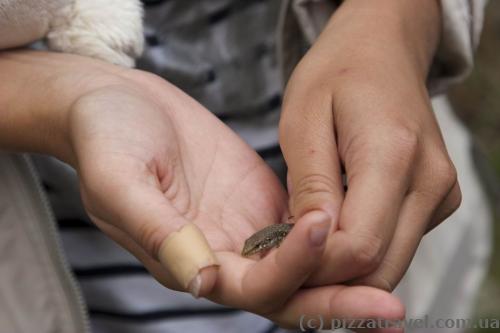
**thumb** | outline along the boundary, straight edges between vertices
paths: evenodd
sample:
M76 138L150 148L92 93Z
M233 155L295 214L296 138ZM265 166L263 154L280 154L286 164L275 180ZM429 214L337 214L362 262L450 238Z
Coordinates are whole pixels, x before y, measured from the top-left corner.
M207 240L199 227L180 214L177 210L159 189L140 182L133 184L115 184L109 187L104 184L99 192L102 196L100 202L99 216L106 216L105 221L121 231L127 240L120 242L132 253L140 258L143 263L159 262L173 280L172 282L182 290L188 291L195 297L205 296L211 292L215 284L218 270L218 262Z
M343 198L344 193L333 123L332 102L328 94L311 94L288 87L287 94L284 99L282 115L280 121L280 144L288 169L288 181L290 200L290 211L296 218L300 218L310 211L319 210L326 212L331 218L332 223L336 223L337 218Z
M200 229L193 223L187 223L178 230L171 233L164 239L158 253L159 260L173 275L179 283L195 297L204 296L208 294L214 286L216 279L217 270L215 269L218 264L217 260L206 239Z

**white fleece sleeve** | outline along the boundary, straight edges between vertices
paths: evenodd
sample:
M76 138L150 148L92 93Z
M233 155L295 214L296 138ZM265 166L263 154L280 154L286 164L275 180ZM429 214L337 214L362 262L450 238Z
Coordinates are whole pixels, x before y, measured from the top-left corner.
M139 57L143 49L143 10L140 0L0 0L0 49L24 46L39 40L45 39L50 50L77 54L96 58L123 66L130 67L134 65L135 58Z
M428 79L428 87L431 94L436 94L444 91L450 85L460 81L469 74L473 66L474 53L479 43L481 31L483 26L484 10L487 0L440 0L442 15L442 35ZM294 14L307 41L312 43L319 34L336 7L331 0L289 0Z
M143 50L144 39L143 34L143 10L140 0L72 0L72 4L64 7L55 14L51 24L51 28L47 35L49 49L82 55L100 59L119 65L130 67L134 66L135 58L140 56Z

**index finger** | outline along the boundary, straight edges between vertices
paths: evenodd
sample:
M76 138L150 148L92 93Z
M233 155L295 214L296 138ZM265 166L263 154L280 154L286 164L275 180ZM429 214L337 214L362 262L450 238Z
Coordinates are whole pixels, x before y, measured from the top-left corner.
M376 269L387 251L395 232L400 210L410 184L416 150L416 143L408 140L405 135L399 138L398 134L393 133L384 137L366 136L368 141L360 145L357 152L350 154L355 155L352 159L346 158L346 165L348 189L346 196L340 211L339 229L329 238L325 252L325 260L328 264L306 283L313 285L344 281L370 273Z

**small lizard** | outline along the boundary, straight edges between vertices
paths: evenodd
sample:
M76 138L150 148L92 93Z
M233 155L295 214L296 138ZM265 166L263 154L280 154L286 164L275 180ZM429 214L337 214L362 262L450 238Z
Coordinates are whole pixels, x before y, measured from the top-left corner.
M280 224L273 224L266 227L258 231L246 240L242 252L242 256L249 256L254 254L260 252L264 251L273 247L279 247L280 243L288 234L294 224L290 223L282 223Z

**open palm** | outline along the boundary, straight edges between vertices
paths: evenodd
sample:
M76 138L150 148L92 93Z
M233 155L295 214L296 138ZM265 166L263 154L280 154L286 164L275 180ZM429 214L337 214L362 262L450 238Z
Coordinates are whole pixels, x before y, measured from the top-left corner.
M267 316L283 325L296 326L301 314L321 314L328 317L339 316L349 317L390 316L398 311L371 306L359 307L359 298L369 296L367 301L394 303L394 299L384 292L365 287L328 286L308 289L299 289L311 272L319 265L323 248L309 246L308 237L312 224L299 222L278 250L258 261L242 257L240 253L245 239L263 226L287 220L287 195L275 175L259 156L234 133L204 108L175 87L152 75L132 72L127 84L99 89L80 99L74 106L70 116L72 145L75 153L75 166L79 173L84 204L93 221L107 234L138 257L158 280L169 288L181 290L180 286L156 259L159 247L167 235L189 222L195 223L205 234L220 263L216 284L207 297L219 303L241 308Z

